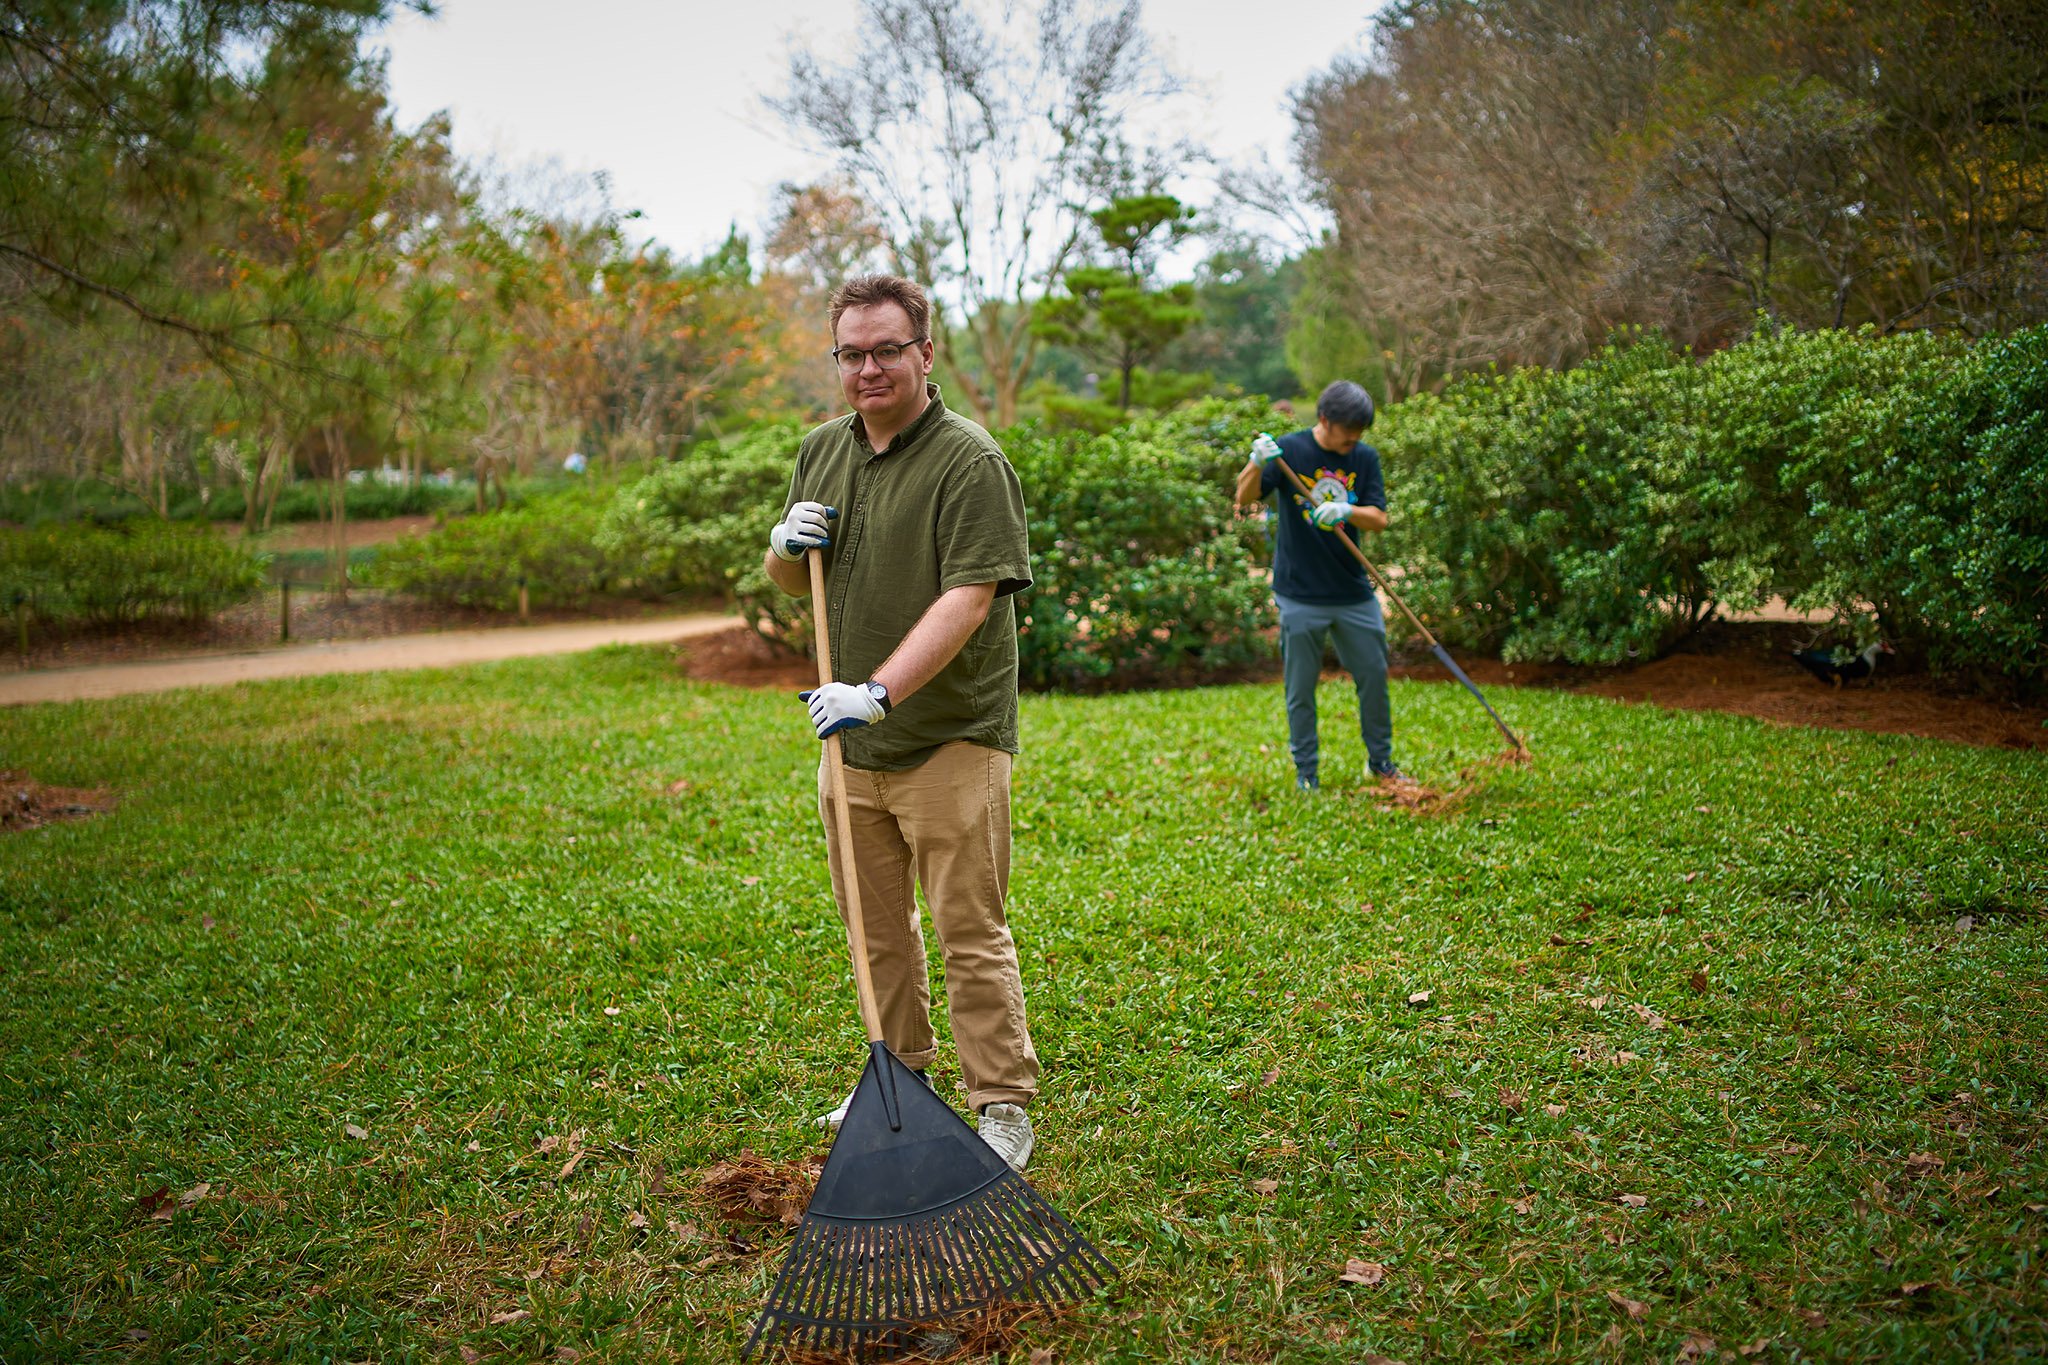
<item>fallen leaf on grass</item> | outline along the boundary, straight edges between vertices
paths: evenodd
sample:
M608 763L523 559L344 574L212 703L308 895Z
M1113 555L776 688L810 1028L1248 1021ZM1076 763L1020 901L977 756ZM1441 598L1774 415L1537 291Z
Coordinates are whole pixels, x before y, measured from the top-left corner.
M1529 1215L1533 1210L1535 1200L1534 1196L1525 1196L1513 1201L1510 1206L1516 1214Z
M573 1365L581 1359L583 1353L571 1347L561 1346L556 1346L553 1352L553 1359L563 1362L567 1365Z
M1632 1003L1629 1008L1639 1019L1652 1030L1661 1030L1667 1027L1668 1021L1662 1016L1648 1007L1638 1003Z
M179 1196L178 1201L180 1206L189 1208L208 1197L211 1187L209 1182L201 1182Z
M1632 1320L1640 1320L1646 1317L1649 1311L1649 1304L1628 1298L1616 1291L1608 1290L1606 1296L1609 1302L1622 1311Z
M824 1164L821 1157L811 1157L795 1163L773 1163L746 1149L735 1158L710 1166L700 1177L701 1189L719 1211L729 1217L781 1223L793 1227L800 1221Z
M1815 1310L1803 1310L1798 1310L1799 1316L1814 1328L1821 1328L1827 1326L1828 1320L1824 1314Z
M1522 1092L1503 1086L1498 1089L1498 1099L1503 1109L1512 1114L1521 1113L1526 1104L1526 1095Z
M150 1335L146 1329L131 1328L124 1335L125 1339L132 1342L142 1342L148 1340Z
M1584 1003L1590 1008L1597 1011L1604 1009L1609 999L1605 994L1588 998Z
M480 1141L472 1139L465 1147L464 1150L470 1153L476 1153L482 1150Z
M367 1130L354 1123L349 1123L344 1126L344 1133L348 1138L359 1141L367 1140L370 1135Z
M1552 1118L1562 1117L1567 1111L1567 1105L1551 1103L1542 1107L1545 1115Z
M531 1316L529 1310L519 1309L504 1311L491 1315L488 1320L488 1324L493 1326L502 1325L507 1325L527 1319Z
M608 1017L616 1017L622 1012L619 1006L612 1005L608 1005L603 1008L603 1014Z
M1761 1354L1771 1346L1773 1340L1769 1338L1762 1338L1738 1348L1738 1353L1744 1357L1752 1357Z
M1687 1365L1694 1361L1715 1359L1718 1353L1718 1347L1715 1339L1701 1335L1691 1335L1683 1344L1675 1358L1679 1365Z
M1358 1284L1367 1287L1374 1287L1383 1282L1386 1274L1386 1269L1383 1265L1353 1258L1347 1260L1338 1278L1341 1283Z
M1281 1068L1275 1067L1265 1073L1262 1078L1261 1085L1269 1087L1277 1082L1281 1075Z
M1252 1182L1251 1188L1257 1194L1270 1197L1277 1193L1278 1180L1268 1178Z
M142 1218L168 1222L176 1210L168 1186L161 1186L138 1197L134 1206L134 1212Z
M650 1221L644 1214L636 1210L629 1217L627 1221L629 1227L638 1230L646 1230L650 1225Z
M668 1219L666 1225L667 1229L679 1239L684 1242L693 1242L701 1239L701 1233L694 1222L682 1222L675 1219Z
M1945 1160L1930 1153L1914 1153L1907 1158L1904 1165L1908 1174L1925 1176L1941 1170L1946 1165Z
M561 1168L557 1176L557 1180L565 1180L571 1176L578 1166L589 1153L579 1150L573 1154Z
M1689 979L1689 986L1695 994L1705 994L1709 988L1709 978L1707 972L1703 969L1695 969Z
M1054 1365L1056 1357L1052 1347L1036 1347L1031 1349L1027 1365Z
M744 876L740 879L743 886L751 887L759 884L761 880L760 876L752 875Z
M1905 1282L1900 1287L1899 1292L1902 1296L1909 1297L1917 1295L1933 1286L1934 1282Z
M1425 990L1412 993L1407 998L1407 1004L1412 1007L1419 1007L1429 1004L1433 995L1432 991Z
M1618 1202L1627 1207L1640 1209L1647 1206L1647 1197L1639 1194L1623 1194L1618 1196Z
M458 1348L458 1355L465 1365L476 1365L482 1358L481 1353L470 1347L465 1345Z
M1973 916L1963 914L1955 922L1955 930L1960 933L1968 933L1974 929L1976 922Z

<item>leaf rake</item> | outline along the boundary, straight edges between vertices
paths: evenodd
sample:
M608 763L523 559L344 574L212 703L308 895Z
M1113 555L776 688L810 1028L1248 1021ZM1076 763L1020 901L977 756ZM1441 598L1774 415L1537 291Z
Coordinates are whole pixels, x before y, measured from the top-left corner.
M744 1359L766 1345L839 1352L859 1359L916 1345L916 1325L934 1323L1004 1300L1052 1302L1083 1297L1107 1283L1115 1267L885 1045L874 998L852 849L841 745L836 733L824 741L836 836L842 853L851 957L870 1053L843 1122L787 1255L744 1349ZM820 683L832 681L822 555L815 549L808 554Z

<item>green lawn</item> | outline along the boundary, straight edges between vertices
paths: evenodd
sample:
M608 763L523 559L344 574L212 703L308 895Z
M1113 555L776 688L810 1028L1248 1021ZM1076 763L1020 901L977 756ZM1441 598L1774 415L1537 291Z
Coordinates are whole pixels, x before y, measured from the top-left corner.
M1677 1359L1696 1335L1767 1359L2001 1359L2047 1351L2048 1131L2048 760L1496 688L1538 755L1437 817L1380 812L1332 780L1364 761L1336 685L1326 689L1325 795L1294 794L1275 686L1025 702L1013 907L1045 1078L1033 1179L1121 1265L1115 1296L1028 1338L1061 1360ZM698 1198L695 1173L746 1148L785 1162L821 1149L809 1119L855 1079L864 1056L814 812L815 749L793 698L678 682L660 651L623 649L441 673L338 677L0 713L0 764L54 784L119 788L118 812L0 841L0 1354L9 1359L731 1359L767 1288L783 1233L722 1223ZM1395 684L1400 757L1438 785L1495 746L1483 713L1451 685ZM1339 1283L1347 1259L1385 1267L1376 1286Z

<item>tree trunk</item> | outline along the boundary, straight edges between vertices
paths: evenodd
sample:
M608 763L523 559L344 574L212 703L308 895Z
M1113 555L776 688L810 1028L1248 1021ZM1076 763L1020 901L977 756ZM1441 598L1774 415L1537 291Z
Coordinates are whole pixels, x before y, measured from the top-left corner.
M348 483L349 462L345 437L336 424L330 422L323 425L323 435L329 459L330 491L329 507L330 537L332 556L332 589L346 605L348 594L346 523L346 490Z

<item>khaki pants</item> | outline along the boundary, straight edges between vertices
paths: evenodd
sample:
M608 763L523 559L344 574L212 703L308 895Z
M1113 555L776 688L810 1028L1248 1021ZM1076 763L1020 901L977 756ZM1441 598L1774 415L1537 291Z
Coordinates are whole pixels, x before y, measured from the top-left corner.
M1028 1033L1019 965L1004 911L1010 860L1010 755L996 749L960 741L943 746L923 765L903 773L845 769L850 823L871 970L885 1041L906 1065L923 1070L936 1056L925 948L915 895L921 886L941 946L949 1013L971 1108L1002 1102L1025 1105L1036 1095L1039 1064ZM820 764L820 812L825 824L835 896L846 915L845 868L837 838L828 777Z

